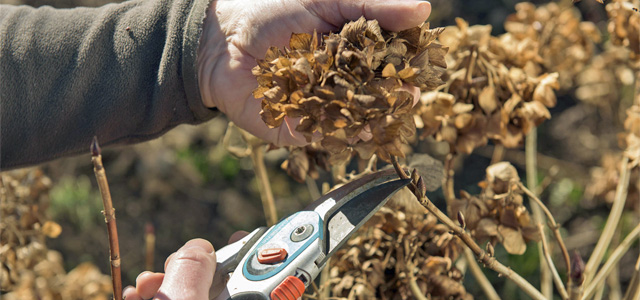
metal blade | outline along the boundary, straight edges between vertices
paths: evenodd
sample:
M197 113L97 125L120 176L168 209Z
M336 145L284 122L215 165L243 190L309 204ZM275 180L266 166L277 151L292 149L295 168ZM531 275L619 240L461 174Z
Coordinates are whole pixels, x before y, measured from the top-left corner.
M324 264L328 258L332 256L368 219L384 205L393 194L410 183L411 179L396 180L371 186L347 199L340 200L334 207L328 210L325 216L325 229L323 245L323 251L326 255L322 260L317 262L318 266Z
M304 210L309 210L316 211L324 221L328 211L347 202L352 198L372 187L391 180L399 178L394 169L386 169L388 170L379 171L375 173L369 174L358 179L350 182L334 190L329 192L308 205Z

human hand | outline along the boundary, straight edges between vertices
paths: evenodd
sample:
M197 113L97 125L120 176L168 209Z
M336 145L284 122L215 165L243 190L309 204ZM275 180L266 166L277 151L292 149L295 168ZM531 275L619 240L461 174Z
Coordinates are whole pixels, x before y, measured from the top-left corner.
M207 241L203 239L194 239L189 241L176 252L170 255L165 262L165 273L144 271L138 275L135 287L129 286L124 289L123 296L126 300L140 300L144 299L165 300L202 300L213 299L222 291L224 287L213 287L212 283L216 267L216 258L214 247ZM246 236L247 232L240 231L233 234L229 240L230 244Z
M206 19L198 53L198 68L200 88L204 104L208 107L216 107L238 126L261 138L279 146L290 145L300 146L307 144L303 135L295 131L296 124L288 119L278 128L271 129L260 119L261 101L253 97L252 91L257 87L257 83L250 70L257 64L255 60L263 57L270 46L286 47L292 32L301 33L338 31L345 22L358 19L362 14L368 19L377 19L382 27L388 30L398 31L421 25L427 18L431 10L429 2L414 0L286 0L279 1L261 0L248 1L240 0L237 1L213 1ZM419 89L411 87L415 100L419 98Z

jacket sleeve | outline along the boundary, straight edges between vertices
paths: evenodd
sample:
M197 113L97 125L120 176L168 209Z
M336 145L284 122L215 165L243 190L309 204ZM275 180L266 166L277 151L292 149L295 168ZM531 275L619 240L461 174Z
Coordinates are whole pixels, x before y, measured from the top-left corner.
M196 55L203 22L210 0L133 0L96 8L55 9L48 7L35 8L23 6L0 5L0 170L35 164L60 157L88 152L92 137L96 135L102 145L128 144L152 139L183 123L196 124L211 119L217 112L202 105L197 76Z

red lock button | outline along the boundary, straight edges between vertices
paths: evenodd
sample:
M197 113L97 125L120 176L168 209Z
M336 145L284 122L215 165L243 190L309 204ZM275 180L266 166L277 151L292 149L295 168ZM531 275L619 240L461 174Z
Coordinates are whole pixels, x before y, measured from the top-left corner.
M259 263L266 264L271 264L280 262L285 260L285 259L287 255L287 251L283 248L272 248L268 249L264 249L260 251L259 251L257 259Z
M305 290L305 286L303 282L297 277L293 276L289 276L281 283L271 292L270 296L272 300L296 300L301 298Z

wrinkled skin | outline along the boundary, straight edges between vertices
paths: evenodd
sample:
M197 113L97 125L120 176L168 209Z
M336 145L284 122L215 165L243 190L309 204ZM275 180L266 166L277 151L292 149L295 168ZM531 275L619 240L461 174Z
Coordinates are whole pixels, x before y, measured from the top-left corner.
M256 60L264 57L269 46L286 47L292 32L304 32L311 33L315 29L318 33L337 32L345 22L358 19L362 14L368 19L377 19L384 29L398 31L421 25L427 18L431 10L429 2L413 0L288 0L264 1L217 1L213 3L206 21L198 55L200 88L204 104L208 107L216 107L225 114L230 120L251 133L278 146L291 145L299 146L307 144L302 134L294 131L296 120L286 119L284 125L270 130L264 123L259 115L261 108L260 100L253 97L252 92L258 85L250 70L256 65ZM414 87L408 87L417 101L420 91Z

